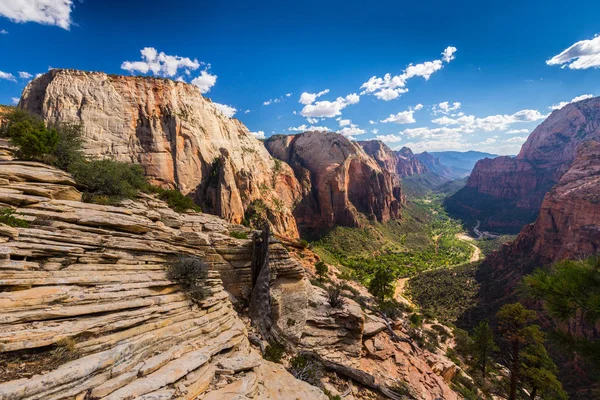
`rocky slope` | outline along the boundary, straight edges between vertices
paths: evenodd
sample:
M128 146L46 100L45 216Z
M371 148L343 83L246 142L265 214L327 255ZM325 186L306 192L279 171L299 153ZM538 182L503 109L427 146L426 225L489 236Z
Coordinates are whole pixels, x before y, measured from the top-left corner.
M70 70L55 69L30 82L23 93L19 106L41 116L48 122L75 122L83 124L85 135L85 152L91 156L110 157L123 161L140 163L153 183L168 187L176 187L185 194L190 194L205 210L235 223L241 222L247 209L253 202L259 200L267 204L269 220L277 233L290 237L298 237L298 231L292 212L295 199L300 196L300 187L291 169L285 163L275 162L262 145L240 121L223 116L211 101L203 97L196 86L165 79L142 77L128 77Z
M7 148L0 145L0 207L16 209L17 217L30 222L28 227L0 226L0 398L7 399L308 399L327 399L319 389L296 379L280 365L265 361L249 342L261 342L232 308L232 300L240 309L254 298L258 285L253 286L253 266L256 250L252 240L231 238L232 231L252 233L246 228L207 214L174 212L163 202L143 193L135 200L125 200L118 206L104 206L80 202L81 195L68 174L42 164L12 160ZM405 387L418 399L459 399L448 383L460 369L439 349L435 352L417 347L410 336L407 315L390 323L346 297L341 308L333 309L326 300L326 292L308 281L310 265L304 266L292 257L281 243L272 239L268 241L267 309L262 310L269 320L268 334L293 352L306 351L320 359L342 387L354 387L347 399L362 399L367 388L399 400L397 387ZM181 255L199 257L208 263L211 271L203 283L208 295L194 303L166 274L167 265ZM363 288L357 288L363 301L373 301Z
M537 215L545 195L569 168L576 155L576 150L580 144L587 141L600 139L600 98L594 98L570 104L554 112L540 125L531 134L516 158L502 157L481 160L476 165L468 181L467 186L449 199L447 205L451 211L461 216L481 220L481 229L504 232L517 232L526 224L533 221Z
M412 151L410 148L404 147L397 151L395 153L398 159L398 161L396 169L399 175L403 177L408 176L423 174L430 172L426 165L422 163Z
M380 141L376 140L360 141L357 142L364 150L370 156L379 164L381 168L388 171L396 177L399 182L404 177L427 173L428 168L419 161L409 148L405 147L398 151L391 150L387 145Z
M357 144L338 134L330 132L306 132L301 134L288 136L273 136L265 142L265 146L273 156L289 164L293 169L302 187L302 197L294 212L300 230L306 232L324 231L336 225L360 227L364 217L382 222L400 217L400 207L403 201L401 190L392 174L382 168Z
M328 399L320 390L296 379L280 365L266 361L249 345L246 327L234 310L224 287L231 293L240 293L248 281L251 241L234 239L228 235L231 230L244 229L207 214L176 214L161 201L145 196L117 207L82 203L70 175L34 162L0 161L0 200L2 207L15 207L19 217L30 222L29 226L16 228L0 223L0 399L197 399L249 398L262 399ZM207 294L201 302L191 302L178 286L167 278L165 265L179 255L198 256L210 263L212 269L204 283Z

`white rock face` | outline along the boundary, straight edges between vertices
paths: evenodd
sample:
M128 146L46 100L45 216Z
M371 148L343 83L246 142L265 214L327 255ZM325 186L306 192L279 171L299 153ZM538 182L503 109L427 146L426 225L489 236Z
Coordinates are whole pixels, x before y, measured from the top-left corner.
M24 90L20 106L43 117L48 122L74 122L83 124L85 133L85 152L91 156L112 157L118 160L142 164L152 182L167 187L176 187L185 194L191 194L206 210L235 223L240 223L248 206L255 200L262 200L269 208L268 216L276 232L287 237L299 237L292 211L294 202L300 195L300 186L289 166L272 158L263 146L240 121L224 116L211 101L203 97L197 87L185 83L155 78L119 76L70 70L53 70L30 82Z

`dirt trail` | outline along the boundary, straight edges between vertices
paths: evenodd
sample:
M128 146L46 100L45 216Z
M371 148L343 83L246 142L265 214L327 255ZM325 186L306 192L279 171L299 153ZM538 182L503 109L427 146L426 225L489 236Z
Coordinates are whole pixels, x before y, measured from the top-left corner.
M458 239L466 242L475 249L470 259L470 262L476 262L480 260L481 258L481 251L478 246L472 243L474 240L473 238L464 233L458 233L454 236Z
M411 278L401 278L396 281L394 297L398 302L406 304L412 307L415 307L415 304L409 299L405 296L404 297L404 292L406 284L409 280Z

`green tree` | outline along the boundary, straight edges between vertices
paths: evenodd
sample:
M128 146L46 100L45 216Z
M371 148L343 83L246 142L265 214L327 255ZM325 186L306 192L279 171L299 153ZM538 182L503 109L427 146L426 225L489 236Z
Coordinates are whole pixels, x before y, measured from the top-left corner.
M494 340L493 332L487 320L480 322L474 330L472 336L473 343L472 346L473 360L477 368L481 371L484 384L488 373L488 366L491 360L493 353L498 350L498 348Z
M79 162L83 161L85 157L82 150L83 144L83 127L81 124L67 123L63 123L55 126L55 128L59 136L59 140L55 149L52 155L53 157L52 164L61 169L69 171L72 166Z
M566 396L555 374L556 367L548 356L544 346L545 336L538 326L530 323L536 318L535 311L527 310L521 303L505 304L496 315L498 322L498 330L502 340L504 359L506 366L509 371L509 378L510 384L508 400L516 400L518 388L528 388L533 400L539 391L544 391L553 394L562 399ZM548 384L552 382L552 387L540 386L544 382Z
M2 135L8 137L13 145L18 146L18 156L25 159L41 159L45 156L54 152L59 142L59 135L55 128L47 128L42 119L18 108L6 117L8 121L2 129Z
M376 270L374 277L371 280L369 284L369 292L375 296L380 302L386 300L384 299L393 297L395 289L395 276L392 270L384 267L381 267Z
M323 280L327 275L329 270L328 266L323 261L319 261L315 266L316 273L319 277L319 279Z
M571 321L576 323L563 325L567 328L580 327L586 324L592 326L600 320L600 257L591 257L584 260L573 261L567 260L556 263L549 268L536 270L533 274L525 278L525 284L531 297L536 300L543 302L545 309L551 317L564 322ZM562 343L569 349L577 352L590 360L593 365L600 365L600 343L596 340L591 340L563 329L558 329L556 333Z

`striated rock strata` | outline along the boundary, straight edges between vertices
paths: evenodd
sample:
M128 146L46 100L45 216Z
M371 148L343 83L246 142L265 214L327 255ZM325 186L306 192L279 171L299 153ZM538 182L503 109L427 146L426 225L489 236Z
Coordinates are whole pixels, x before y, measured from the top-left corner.
M301 134L288 136L279 135L269 138L264 144L273 156L290 164L302 186L302 197L294 212L299 228L306 232L321 231L337 225L350 226L361 226L361 218L365 217L379 221L386 221L399 218L402 199L401 189L396 184L394 177L387 171L382 169L359 145L336 133L328 132L306 132Z
M189 194L207 211L222 217L233 223L241 223L245 212L252 203L259 200L265 203L269 210L267 214L276 233L297 238L298 232L292 213L294 202L300 195L300 187L290 167L273 159L261 144L240 121L224 116L211 101L203 97L195 85L158 78L120 76L71 70L59 70L55 69L30 82L23 93L19 106L41 116L49 123L74 122L84 124L85 152L90 156L107 157L141 164L152 182L167 187L176 187L185 194Z
M517 156L513 158L507 156L482 160L477 163L465 187L449 199L446 203L450 211L463 216L481 221L481 229L503 232L517 232L526 224L533 221L537 215L545 195L560 179L563 174L568 170L576 155L576 150L580 144L590 140L600 140L600 98L597 97L568 105L554 112L540 125L533 131Z
M387 145L380 141L376 140L371 140L367 141L359 141L357 142L364 150L370 156L379 164L381 168L388 171L396 177L399 183L402 177L423 174L428 172L427 167L419 161L409 148L405 147L398 151L391 150Z
M0 223L0 398L5 399L213 399L235 398L252 399L328 399L320 390L296 379L281 366L264 360L249 344L245 326L232 308L228 291L242 297L243 288L248 286L249 261L252 253L252 241L232 238L229 231L246 229L207 214L178 214L150 196L124 202L118 207L82 203L70 175L42 164L6 160L0 162L0 206L14 208L19 218L29 221L29 227L12 227ZM165 265L179 255L194 255L205 260L212 268L204 283L207 293L203 300L192 303L179 287L167 278Z

